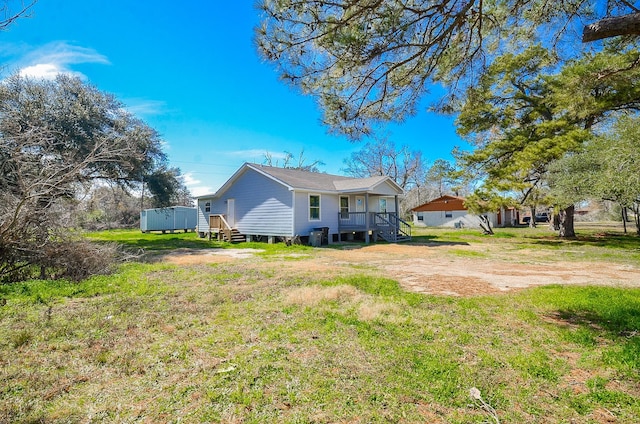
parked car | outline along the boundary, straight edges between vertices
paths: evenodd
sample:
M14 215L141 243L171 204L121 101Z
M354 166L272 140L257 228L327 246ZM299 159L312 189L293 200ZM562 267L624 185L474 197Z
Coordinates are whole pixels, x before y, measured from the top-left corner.
M542 212L540 213L536 213L535 218L535 222L538 223L542 222L543 223L549 222L549 214L546 212ZM522 219L523 223L528 224L530 223L531 217L527 216Z
M541 213L537 213L535 217L535 222L549 222L549 215L547 212L543 212Z

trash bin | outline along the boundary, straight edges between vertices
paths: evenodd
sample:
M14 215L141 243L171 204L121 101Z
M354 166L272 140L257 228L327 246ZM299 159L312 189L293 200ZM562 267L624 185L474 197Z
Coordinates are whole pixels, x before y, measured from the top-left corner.
M311 231L310 234L309 241L309 245L315 247L321 247L322 243L322 239L323 235L322 231Z
M314 228L313 231L318 231L322 232L322 236L321 245L328 245L329 243L329 227L317 227L319 228Z

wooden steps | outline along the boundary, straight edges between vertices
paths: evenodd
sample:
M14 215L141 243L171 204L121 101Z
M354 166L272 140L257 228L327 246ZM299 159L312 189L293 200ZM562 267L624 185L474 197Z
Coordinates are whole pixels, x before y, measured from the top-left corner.
M246 241L246 237L245 235L240 233L237 229L233 228L230 233L231 233L229 238L227 232L222 232L222 239L225 241L233 243L237 243L244 242Z
M388 242L393 243L402 242L411 240L411 236L408 235L396 230L392 229L379 229L376 233L378 237L382 238Z

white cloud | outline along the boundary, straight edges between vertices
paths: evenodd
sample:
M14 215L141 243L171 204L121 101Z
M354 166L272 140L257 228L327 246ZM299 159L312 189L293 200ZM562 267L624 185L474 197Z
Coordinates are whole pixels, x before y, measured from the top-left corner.
M199 196L207 194L213 193L213 189L208 186L201 185L202 182L194 177L192 173L188 172L188 173L183 174L183 177L185 185L189 190L192 196Z
M63 70L59 67L53 64L35 64L37 65L29 66L22 68L19 72L19 74L24 77L30 77L40 79L54 79L58 74L63 73Z
M267 150L261 149L252 149L248 150L242 150L232 151L226 152L227 155L232 156L244 158L245 157L263 156L266 151Z
M190 192L192 196L196 197L214 193L214 191L211 187L203 186L198 186L190 188L189 187L189 192Z
M103 55L92 49L84 47L73 45L63 41L58 41L49 43L32 51L18 61L19 75L37 78L52 79L57 75L61 73L73 75L86 79L83 74L72 69L73 65L89 63L110 64L109 60Z
M247 150L241 150L226 152L226 154L231 156L243 158L243 159L250 158L252 159L257 158L263 159L267 153L274 159L286 159L286 153L282 152L272 152L267 149L249 149Z
M162 101L150 100L136 98L134 99L126 99L123 101L126 105L126 110L130 113L137 116L145 116L158 115L164 113L166 106L166 102Z
M183 175L183 178L186 186L191 186L200 184L202 182L199 180L194 178L192 172L191 174L190 172Z

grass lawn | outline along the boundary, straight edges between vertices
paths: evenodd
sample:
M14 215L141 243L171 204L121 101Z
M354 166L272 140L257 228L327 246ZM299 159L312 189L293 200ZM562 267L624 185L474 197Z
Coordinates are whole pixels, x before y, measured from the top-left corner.
M331 278L319 271L293 275L282 270L283 254L315 255L316 248L251 243L243 246L266 250L253 258L211 264L171 265L158 260L124 264L116 275L95 277L82 283L33 281L0 287L0 423L136 422L315 423L427 422L432 423L637 423L640 419L640 290L609 287L571 287L553 285L493 296L469 297L428 296L404 291L395 280L367 273ZM604 234L597 229L584 229L577 240L560 242L544 229L499 230L495 237L480 237L477 231L418 230L416 243L451 243L455 261L457 244L487 244L486 261L503 254L489 246L501 242L513 252L534 250L558 261L568 260L558 252L579 251L581 260L602 261L615 260L638 266L640 245L636 235ZM170 250L224 248L232 246L197 238L195 234L143 234L131 230L89 234L92 239L121 242L133 249L143 249L156 259Z

